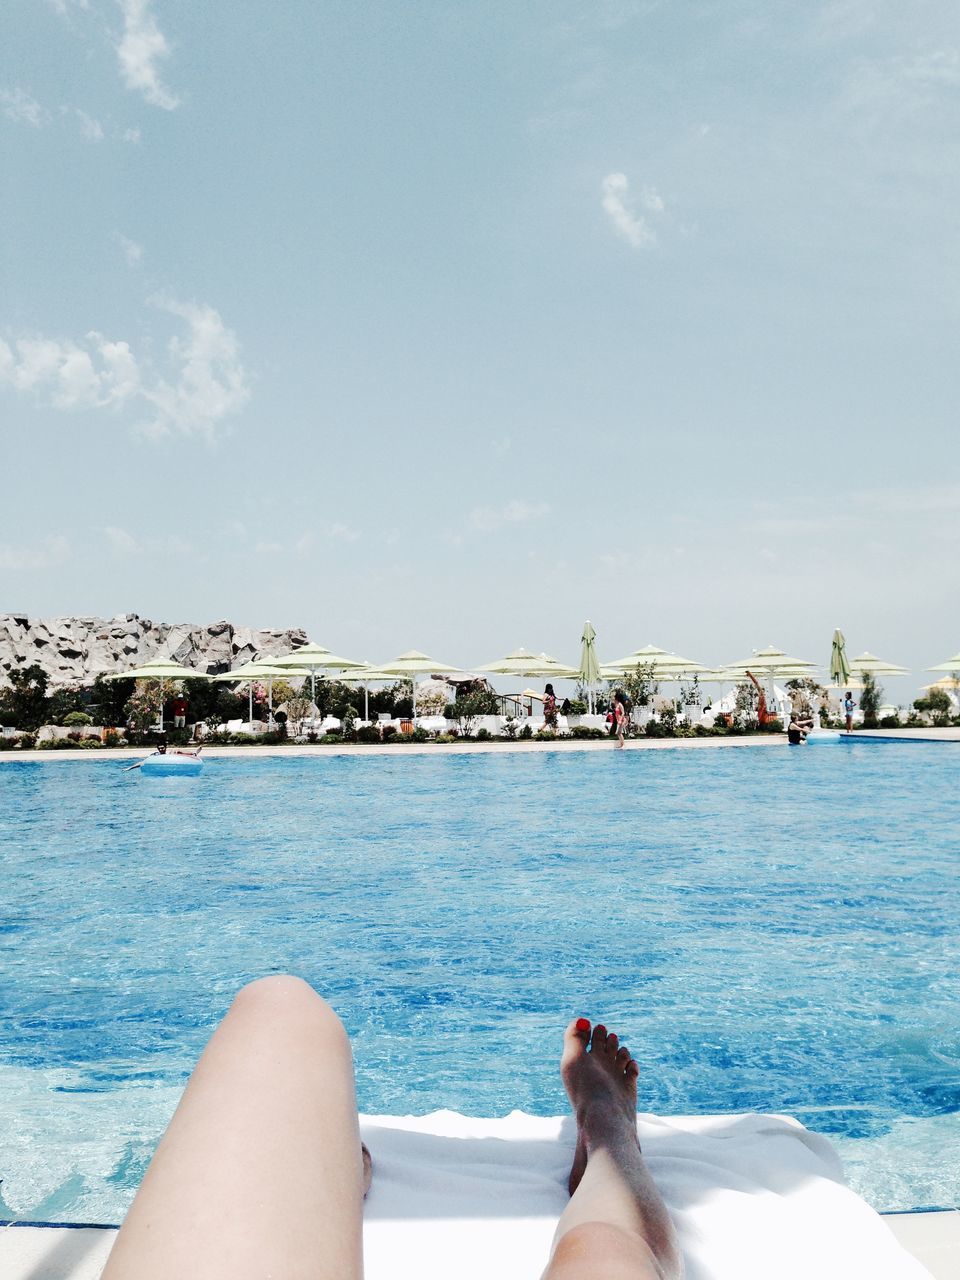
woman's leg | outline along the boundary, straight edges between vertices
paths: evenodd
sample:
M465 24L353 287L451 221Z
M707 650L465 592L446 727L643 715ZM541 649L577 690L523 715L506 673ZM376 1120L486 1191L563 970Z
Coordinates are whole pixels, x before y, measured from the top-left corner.
M552 1256L543 1280L661 1280L675 1280L682 1275L682 1259L672 1221L642 1157L636 1130L637 1065L625 1047L600 1024L591 1031L589 1021L581 1019L567 1027L560 1070L577 1120L578 1142L570 1177L571 1199L558 1224Z
M270 977L244 987L206 1047L145 1176L112 1250L102 1280L148 1280L186 1276L194 1280L240 1280L273 1276L289 1280L358 1280L362 1272L362 1202L369 1170L361 1156L351 1053L346 1033L333 1011L306 983L292 977Z

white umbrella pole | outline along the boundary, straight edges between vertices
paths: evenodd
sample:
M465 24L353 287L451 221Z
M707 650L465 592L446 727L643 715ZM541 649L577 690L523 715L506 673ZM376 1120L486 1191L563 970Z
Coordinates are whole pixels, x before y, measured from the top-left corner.
M249 704L249 722L252 728L253 716L253 683L251 680L248 684Z
M364 719L369 721L369 682L364 684L365 694L365 706Z
M160 716L160 729L163 733L164 725L164 708L163 685L162 678L159 683Z
M272 677L268 677L268 705L269 709L268 714L268 724L272 725L273 721L272 689Z
M415 723L416 713L416 687L415 674L412 674L411 678L412 692L412 719Z

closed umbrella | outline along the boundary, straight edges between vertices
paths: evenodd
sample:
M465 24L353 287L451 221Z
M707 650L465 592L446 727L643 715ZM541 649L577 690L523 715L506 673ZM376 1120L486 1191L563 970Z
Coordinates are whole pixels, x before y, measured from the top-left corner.
M136 668L103 676L107 680L133 679L138 680L156 680L162 683L165 680L198 679L210 679L206 673L182 666L171 659L162 659L158 658ZM163 729L163 698L160 702L160 728Z
M845 684L850 679L850 670L845 651L845 639L840 629L835 629L832 641L830 664L829 670L831 678L837 686Z
M589 620L585 622L581 638L580 679L587 689L591 715L594 710L594 687L600 678L600 668L595 648L596 632Z
M390 676L410 677L413 694L413 716L416 717L416 675L421 674L452 673L459 672L461 669L441 663L418 651L408 651L389 661L381 664L378 669Z

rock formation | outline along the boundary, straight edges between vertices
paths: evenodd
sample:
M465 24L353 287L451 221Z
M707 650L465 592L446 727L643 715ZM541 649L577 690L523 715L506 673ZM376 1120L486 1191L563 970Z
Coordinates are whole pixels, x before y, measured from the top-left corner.
M138 666L156 658L169 658L204 673L220 673L256 658L281 655L307 642L303 629L278 630L264 629L257 630L221 621L208 625L154 623L135 614L120 615L109 620L87 617L32 619L20 614L0 614L0 684L7 684L8 673L37 663L46 672L50 688L90 683L98 676Z

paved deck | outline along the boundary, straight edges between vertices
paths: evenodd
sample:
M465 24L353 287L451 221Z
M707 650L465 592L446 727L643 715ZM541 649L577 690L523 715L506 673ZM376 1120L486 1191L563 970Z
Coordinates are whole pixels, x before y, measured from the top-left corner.
M9 1226L0 1228L0 1274L7 1280L98 1280L115 1235L115 1229ZM885 1220L904 1247L926 1266L935 1280L960 1280L960 1211L885 1215Z

